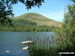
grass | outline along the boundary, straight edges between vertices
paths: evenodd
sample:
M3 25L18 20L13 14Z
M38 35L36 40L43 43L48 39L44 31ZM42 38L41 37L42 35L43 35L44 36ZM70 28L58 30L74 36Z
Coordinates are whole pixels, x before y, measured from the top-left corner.
M34 42L31 46L30 44L29 51L30 56L59 56L59 55L57 51L54 47L52 47L49 41L51 40L49 39L50 37L45 38L47 37L43 38L42 37L42 41L41 38L37 38L33 39L34 41Z

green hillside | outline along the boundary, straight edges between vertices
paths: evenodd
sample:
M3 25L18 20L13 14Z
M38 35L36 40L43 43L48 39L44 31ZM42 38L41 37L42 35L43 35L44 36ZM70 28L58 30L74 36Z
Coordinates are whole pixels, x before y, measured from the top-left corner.
M42 25L49 26L54 26L61 27L61 23L48 18L39 14L35 13L27 13L20 16L16 17L14 17L12 18L14 26L15 25L21 25L19 26L26 25L31 25L44 26Z
M12 26L11 26L8 24L4 25L0 25L0 31L10 31L13 32L11 31L16 32L30 32L34 31L37 32L41 32L52 31L53 29L61 27L61 23L53 20L51 19L49 19L39 14L35 13L28 13L24 14L20 16L16 17L12 17L10 18L12 21Z

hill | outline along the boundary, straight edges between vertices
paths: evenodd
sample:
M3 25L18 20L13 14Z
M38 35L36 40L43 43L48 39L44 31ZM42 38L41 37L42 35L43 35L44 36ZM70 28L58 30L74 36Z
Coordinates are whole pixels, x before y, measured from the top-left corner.
M35 13L27 13L17 17L12 17L11 19L13 20L13 24L18 26L19 24L19 26L26 25L31 25L44 26L54 26L61 27L61 23L48 18L39 14Z

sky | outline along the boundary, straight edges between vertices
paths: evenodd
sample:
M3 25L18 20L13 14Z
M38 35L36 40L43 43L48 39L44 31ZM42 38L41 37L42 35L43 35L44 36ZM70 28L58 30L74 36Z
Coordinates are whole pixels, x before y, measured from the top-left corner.
M36 7L32 7L32 9L28 10L26 8L22 3L20 3L13 5L13 12L15 15L14 16L16 17L26 13L35 12L33 13L38 13L50 19L51 19L62 22L64 18L64 12L67 8L68 4L72 4L74 3L70 0L45 0L45 4L44 2L40 8Z

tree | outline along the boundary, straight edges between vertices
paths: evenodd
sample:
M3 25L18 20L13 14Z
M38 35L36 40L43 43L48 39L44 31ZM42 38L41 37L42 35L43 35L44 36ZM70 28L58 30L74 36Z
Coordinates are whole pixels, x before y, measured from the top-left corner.
M28 10L32 8L33 7L38 6L36 7L40 7L44 1L45 0L0 0L0 24L4 24L9 23L7 24L11 23L11 20L7 18L10 16L11 16L15 15L11 12L13 12L12 7L12 5L17 4L19 2L23 3L26 7L27 10L28 8Z
M74 51L75 50L74 46L75 48L75 4L71 5L68 5L68 12L64 14L64 19L65 17L64 22L61 29L58 29L56 33L57 34L56 39L54 45L56 45L56 47L58 50L67 51ZM74 2L75 0L72 1Z

